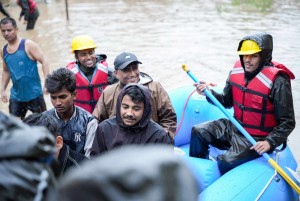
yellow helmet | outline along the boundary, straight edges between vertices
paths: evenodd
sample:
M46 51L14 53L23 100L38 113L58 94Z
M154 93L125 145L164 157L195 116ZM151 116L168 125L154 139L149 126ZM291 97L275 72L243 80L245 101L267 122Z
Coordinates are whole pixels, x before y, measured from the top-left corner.
M74 52L76 50L81 50L95 48L97 47L94 41L90 36L86 35L81 35L74 37L71 44L72 52Z
M261 49L255 41L251 40L244 40L240 49L238 52L239 55L249 55L254 54L258 52L263 51Z

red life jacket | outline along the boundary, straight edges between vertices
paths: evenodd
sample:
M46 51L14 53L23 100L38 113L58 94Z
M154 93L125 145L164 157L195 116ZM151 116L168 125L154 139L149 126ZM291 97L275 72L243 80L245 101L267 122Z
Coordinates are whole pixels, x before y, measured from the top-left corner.
M92 113L97 103L97 102L103 91L108 84L108 70L107 65L105 60L98 62L91 81L91 82L87 79L85 75L80 71L78 65L74 62L69 63L66 68L72 71L75 75L76 79L76 83L77 97L74 104L86 110L91 113Z
M29 12L31 15L33 13L35 8L36 8L36 2L33 0L28 0L29 8L30 11ZM24 9L20 1L20 0L17 1L17 2L20 7L22 7L22 9Z
M283 72L287 73L292 80L294 75L284 66L275 62L271 63L275 66L265 67L246 85L244 76L244 70L241 65L240 61L237 61L232 69L230 77L230 81L232 86L232 90L234 103L234 116L251 136L267 136L273 129L277 124L274 112L274 106L270 101L269 96L273 83L277 76L279 72Z

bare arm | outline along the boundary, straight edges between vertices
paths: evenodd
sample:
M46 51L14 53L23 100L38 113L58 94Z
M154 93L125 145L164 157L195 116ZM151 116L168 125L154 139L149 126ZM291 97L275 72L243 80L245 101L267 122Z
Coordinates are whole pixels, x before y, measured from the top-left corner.
M39 46L34 42L30 40L26 40L25 49L26 52L31 59L34 60L38 61L42 65L42 69L45 80L46 79L49 73L49 65L47 60ZM45 93L45 88L44 91Z
M8 98L7 96L6 89L10 80L10 74L6 65L6 64L3 59L3 52L1 49L1 57L3 61L3 64L2 79L1 96L1 100L4 102L8 102Z

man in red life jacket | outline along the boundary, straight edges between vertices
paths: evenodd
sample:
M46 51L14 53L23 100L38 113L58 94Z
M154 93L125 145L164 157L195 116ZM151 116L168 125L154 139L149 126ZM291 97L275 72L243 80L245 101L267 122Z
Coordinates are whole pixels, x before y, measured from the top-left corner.
M73 38L72 43L72 51L74 54L76 61L72 62L67 65L67 69L71 70L75 74L76 78L76 85L77 97L74 104L92 113L99 98L106 86L113 83L117 81L116 77L114 75L113 70L109 68L106 62L107 56L104 54L96 55L95 52L96 45L94 41L90 36L86 35L80 35Z
M229 75L222 93L217 93L211 89L210 91L225 108L233 107L235 117L245 129L257 142L254 147L227 118L221 119L206 123L194 126L191 133L190 150L190 156L201 158L208 158L209 153L208 149L210 144L222 150L228 150L223 154L218 156L217 161L221 172L225 173L231 169L239 165L255 158L266 152L271 152L278 146L286 142L289 135L295 127L295 119L291 86L290 79L294 79L294 74L283 65L272 61L272 55L273 45L272 36L266 33L260 33L244 37L240 42L238 48L238 52L240 59L234 66ZM195 84L198 93L203 94L203 90L208 89L207 84ZM210 103L211 101L207 98Z

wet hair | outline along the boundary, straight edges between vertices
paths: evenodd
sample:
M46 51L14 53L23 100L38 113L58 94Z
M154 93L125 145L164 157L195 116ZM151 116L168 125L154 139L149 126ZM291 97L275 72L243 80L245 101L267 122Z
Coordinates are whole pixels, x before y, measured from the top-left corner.
M33 113L26 117L23 121L26 124L30 126L42 126L48 129L50 133L52 133L55 137L60 136L61 136L61 130L60 125L56 118L53 116L48 114L40 113Z
M4 25L10 23L12 24L15 29L17 28L17 24L15 20L13 18L9 17L7 17L3 18L0 22L0 25Z
M64 89L62 88L66 88L69 92L73 93L76 89L76 80L75 75L71 71L67 69L62 67L52 72L52 74L49 74L46 79L45 82L45 86L47 90L50 94L59 92L60 91Z
M132 101L136 103L140 103L141 102L145 103L145 97L141 90L141 89L136 86L132 86L124 93L124 97L126 95L130 96Z

